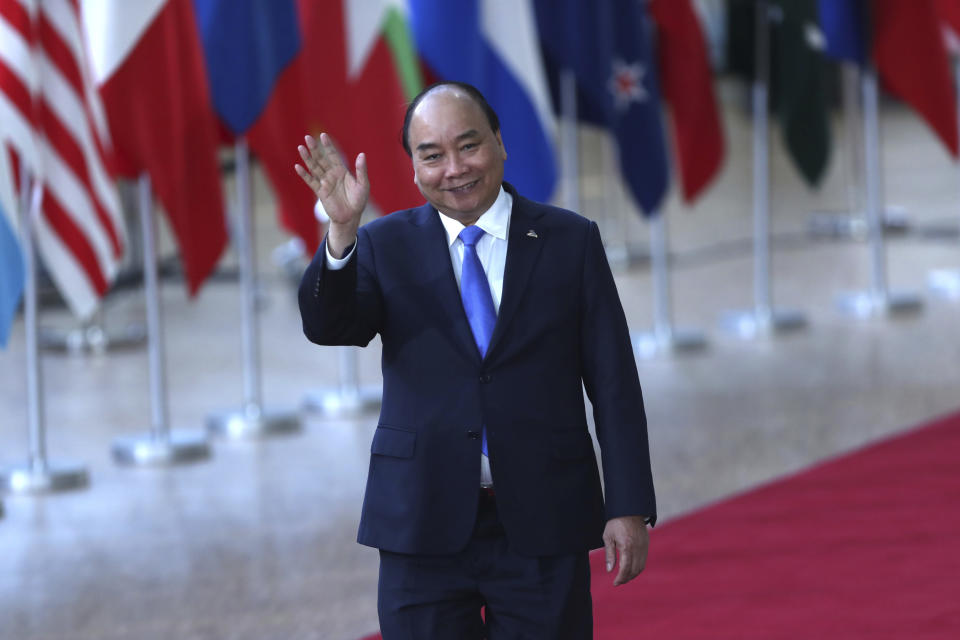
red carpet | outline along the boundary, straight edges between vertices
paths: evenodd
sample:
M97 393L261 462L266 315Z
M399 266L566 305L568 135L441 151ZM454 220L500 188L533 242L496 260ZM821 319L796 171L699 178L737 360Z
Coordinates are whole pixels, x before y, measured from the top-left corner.
M592 556L595 623L597 640L757 638L833 638L960 639L960 414L954 415L661 525L652 534L651 552L646 571L636 581L615 589L603 568L602 552Z

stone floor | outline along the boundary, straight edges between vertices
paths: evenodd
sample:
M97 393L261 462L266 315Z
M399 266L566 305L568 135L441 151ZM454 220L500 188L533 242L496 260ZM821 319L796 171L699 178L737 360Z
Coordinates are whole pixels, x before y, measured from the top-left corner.
M50 458L79 460L90 470L87 489L42 497L6 496L0 527L0 638L50 640L356 638L375 629L376 553L353 542L376 414L337 420L303 412L303 433L256 442L216 441L210 460L168 469L118 467L109 456L113 438L148 428L150 411L146 352L143 348L97 355L44 354L42 361ZM703 353L659 356L639 361L649 419L655 481L663 521L960 407L960 304L931 297L925 289L929 269L960 266L957 223L960 218L960 174L928 130L909 112L887 104L883 112L886 201L906 207L914 228L888 240L890 286L918 291L928 303L921 313L859 321L836 311L836 294L869 286L869 247L859 240L812 238L807 232L811 210L847 207L842 155L837 153L823 188L815 193L801 185L773 135L772 206L774 300L807 313L809 328L791 335L745 341L719 331L720 312L752 305L750 121L736 107L727 111L729 150L724 174L690 211L672 195L667 207L674 267L672 278L676 322L704 329L711 343ZM242 390L238 289L229 279L216 279L189 301L181 284L170 280L162 288L171 426L198 429L212 410L239 405ZM284 240L272 221L269 191L258 180L255 190L259 261L265 304L262 314L263 386L267 407L297 409L308 391L338 383L339 349L313 347L302 337L291 281L270 261L270 251ZM599 219L610 249L646 245L648 232L642 220L625 210L621 188L604 172L611 164L603 145L587 131L583 138L583 212ZM27 451L23 324L17 323L8 349L0 353L0 464L23 461ZM653 290L650 269L644 262L615 269L629 321L638 330L650 326ZM110 297L107 319L113 327L143 318L142 295L129 291ZM377 383L379 349L374 345L358 354L363 383ZM71 321L60 311L44 309L44 325L64 327Z

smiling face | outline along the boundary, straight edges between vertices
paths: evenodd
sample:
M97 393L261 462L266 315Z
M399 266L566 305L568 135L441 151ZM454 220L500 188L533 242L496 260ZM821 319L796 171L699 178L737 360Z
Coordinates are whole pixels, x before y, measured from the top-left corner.
M465 93L453 87L441 87L426 95L417 106L410 121L408 137L415 177L414 181L427 201L440 211L467 226L474 223L496 200L502 183L506 154L499 131L494 132L479 105Z

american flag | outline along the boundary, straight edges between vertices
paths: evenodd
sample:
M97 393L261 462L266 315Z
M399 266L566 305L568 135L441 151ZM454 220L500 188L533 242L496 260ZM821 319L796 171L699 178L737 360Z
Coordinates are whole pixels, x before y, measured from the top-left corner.
M0 152L5 153L9 144L18 170L28 170L42 185L42 203L35 220L35 240L42 260L65 300L76 314L84 319L94 311L116 275L124 252L126 238L120 205L109 163L110 143L104 111L89 70L86 45L77 0L0 0L0 116L9 140L0 141Z

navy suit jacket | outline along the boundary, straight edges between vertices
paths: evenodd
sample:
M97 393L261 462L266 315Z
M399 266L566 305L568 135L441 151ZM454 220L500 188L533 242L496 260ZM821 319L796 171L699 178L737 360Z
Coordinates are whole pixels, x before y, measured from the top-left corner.
M606 519L627 515L656 516L643 400L625 318L596 224L572 212L530 201L505 184L513 199L501 306L486 357L481 359L464 312L449 253L447 238L437 211L429 204L385 216L360 227L355 253L342 270L327 270L324 243L306 270L298 294L305 336L319 345L365 345L378 333L382 342L383 399L379 423L375 431L358 539L363 544L399 553L440 554L459 552L469 541L476 516L480 473L481 428L485 426L499 514L511 547L523 555L574 553L601 546ZM584 385L592 403L604 470L605 501L585 412Z

